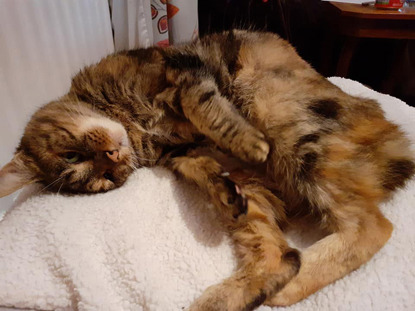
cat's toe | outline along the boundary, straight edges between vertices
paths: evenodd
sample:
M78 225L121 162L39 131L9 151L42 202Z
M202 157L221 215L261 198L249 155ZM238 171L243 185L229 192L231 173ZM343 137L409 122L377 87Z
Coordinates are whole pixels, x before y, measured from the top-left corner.
M267 158L269 153L270 148L268 143L264 140L264 136L262 133L258 133L249 137L249 136L244 138L238 147L239 147L241 155L240 157L244 160L249 162L260 163L264 162Z
M245 131L242 131L235 137L230 145L230 149L234 155L247 162L260 163L264 162L267 158L270 150L270 146L265 139L265 135L259 131L254 129L250 129Z
M263 162L266 160L269 153L269 145L266 141L262 140L258 140L253 146L255 152L254 153L254 160L257 162Z

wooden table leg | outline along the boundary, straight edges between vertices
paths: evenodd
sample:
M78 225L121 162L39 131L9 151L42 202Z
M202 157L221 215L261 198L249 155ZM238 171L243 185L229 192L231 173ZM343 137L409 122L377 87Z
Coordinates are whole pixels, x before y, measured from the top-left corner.
M323 40L321 49L319 67L319 71L323 76L328 77L333 75L333 69L334 71L333 64L334 42L336 40L336 36L330 31L326 31L324 35L324 39Z
M390 71L386 78L382 82L381 88L380 90L384 93L390 94L394 94L399 84L403 82L401 75L403 68L405 60L405 55L408 50L409 40L398 40L394 49L393 56L393 61Z
M342 77L347 77L349 71L351 60L353 56L356 47L358 43L359 39L355 37L346 37L346 39L344 43L340 54L339 59L337 64L336 75Z

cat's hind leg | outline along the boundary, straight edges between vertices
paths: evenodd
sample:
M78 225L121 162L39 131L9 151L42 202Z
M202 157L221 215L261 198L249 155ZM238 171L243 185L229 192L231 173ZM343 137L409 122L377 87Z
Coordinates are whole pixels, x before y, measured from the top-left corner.
M238 261L238 268L232 275L221 283L210 287L190 306L190 310L205 310L226 311L253 310L285 286L297 273L300 267L300 256L297 250L289 248L277 223L276 219L282 219L284 210L282 202L260 184L252 183L238 183L238 187L231 180L223 176L222 166L212 158L204 156L196 157L180 157L172 159L172 167L174 171L190 181L194 182L202 189L207 191L223 223L226 227L234 243L235 251ZM237 198L243 195L245 198Z
M287 306L295 303L303 299L327 285L344 276L357 268L366 262L387 242L391 235L393 227L391 223L382 215L377 206L371 205L361 201L360 207L356 201L354 205L345 205L332 207L326 216L331 228L331 233L302 252L302 264L299 273L279 292L272 299L268 299L266 303L271 306Z

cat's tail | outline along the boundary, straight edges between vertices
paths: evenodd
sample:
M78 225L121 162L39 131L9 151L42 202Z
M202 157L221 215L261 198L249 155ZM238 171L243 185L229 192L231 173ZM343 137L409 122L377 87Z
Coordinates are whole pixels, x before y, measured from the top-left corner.
M414 150L411 150L411 144L409 140L401 130L397 126L395 132L391 135L390 139L384 140L378 147L377 154L383 155L378 163L380 166L380 171L381 175L380 179L381 185L386 194L389 195L394 191L405 186L408 181L415 176L415 159Z
M401 158L392 158L387 161L384 166L381 180L383 189L387 192L392 192L399 188L403 188L408 180L412 178L415 174L415 163L412 159L403 157Z

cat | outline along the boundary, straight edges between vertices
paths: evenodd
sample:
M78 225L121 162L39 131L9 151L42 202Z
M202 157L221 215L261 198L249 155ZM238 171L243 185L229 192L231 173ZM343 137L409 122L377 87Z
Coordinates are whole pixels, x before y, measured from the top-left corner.
M208 194L234 243L239 265L235 273L221 283L210 287L190 306L190 310L252 310L264 303L271 306L285 306L294 304L367 262L389 239L393 229L391 223L379 212L378 204L390 197L394 190L403 186L415 174L415 164L409 141L396 125L386 120L383 112L375 101L346 94L319 74L297 54L292 46L275 34L233 30L217 34L213 34L184 45L162 49L157 47L120 52L106 57L97 64L85 68L74 77L68 94L40 108L29 121L13 159L0 170L0 196L5 196L30 183L39 182L54 191L93 193L107 191L121 186L135 168L159 165L167 167L183 178L196 184ZM287 244L282 230L294 218L316 221L327 236L300 253Z

